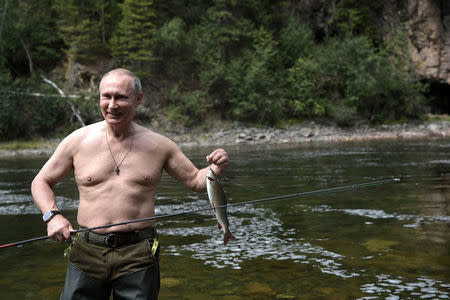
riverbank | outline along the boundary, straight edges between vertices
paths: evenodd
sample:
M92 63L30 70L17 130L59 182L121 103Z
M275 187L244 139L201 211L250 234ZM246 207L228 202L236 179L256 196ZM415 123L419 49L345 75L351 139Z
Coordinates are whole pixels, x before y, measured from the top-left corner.
M164 133L182 147L215 146L246 145L302 143L325 142L339 142L364 140L393 139L403 138L404 139L434 137L450 137L450 121L439 120L432 122L409 123L390 125L371 126L367 124L363 124L350 128L344 128L333 125L321 124L313 122L305 122L297 125L284 128L276 128L268 127L264 128L250 127L244 127L236 123L229 125L229 128L211 128L205 133L193 133L186 129L182 129L178 131L169 131Z
M172 139L182 148L205 147L222 147L240 145L285 144L327 142L339 142L388 139L405 139L441 137L450 137L450 121L444 120L426 121L414 123L406 123L391 125L372 126L364 123L351 128L342 128L334 125L306 122L284 128L262 127L248 127L238 123L215 123L207 127L193 129L167 126L167 124L153 123L148 127ZM20 149L20 145L15 147L0 147L0 157L29 156L49 156L55 150L59 140L53 139L41 142L34 148Z

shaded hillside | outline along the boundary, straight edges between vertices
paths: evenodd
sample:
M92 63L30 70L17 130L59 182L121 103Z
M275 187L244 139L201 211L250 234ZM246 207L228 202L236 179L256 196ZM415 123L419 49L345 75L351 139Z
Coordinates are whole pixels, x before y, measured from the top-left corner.
M101 118L95 108L97 103L97 87L101 74L114 67L127 67L138 73L143 82L146 100L138 115L142 122L150 122L156 113L165 115L170 122L182 126L197 126L212 114L226 120L265 125L295 124L304 120L328 120L343 126L350 126L360 121L379 123L419 118L427 111L448 113L448 47L448 5L441 1L367 1L345 0L310 1L209 1L205 0L189 1L164 0L160 1L129 0L119 1L32 0L24 2L16 0L2 1L0 36L1 100L0 138L5 139L30 136L62 134L79 125L74 108L87 124ZM61 97L55 88L42 81L42 74L51 79L68 95L80 96L70 99Z

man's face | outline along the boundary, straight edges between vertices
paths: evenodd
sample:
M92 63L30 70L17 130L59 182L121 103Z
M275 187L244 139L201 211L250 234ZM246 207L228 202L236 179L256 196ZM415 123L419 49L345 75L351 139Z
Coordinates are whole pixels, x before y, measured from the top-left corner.
M136 108L140 103L142 98L142 94L136 94L132 86L132 78L125 73L115 72L104 78L101 86L100 95L100 109L105 120L112 125L116 125L125 124L131 122L133 119Z

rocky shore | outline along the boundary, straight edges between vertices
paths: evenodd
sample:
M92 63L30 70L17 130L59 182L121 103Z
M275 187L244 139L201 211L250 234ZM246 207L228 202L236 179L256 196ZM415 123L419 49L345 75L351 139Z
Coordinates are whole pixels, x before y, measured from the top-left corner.
M343 128L333 125L329 125L312 122L305 122L297 125L284 128L262 127L248 127L238 123L212 125L205 129L173 128L169 126L149 125L152 129L172 139L182 148L205 147L223 147L241 145L282 144L333 142L339 142L388 139L412 139L437 137L442 138L450 137L450 121L441 121L373 126L365 124L349 128ZM0 157L29 156L49 156L55 149L60 140L50 140L37 149L9 150L0 150Z
M173 140L182 147L217 146L244 145L273 144L302 143L325 142L338 142L368 140L385 139L397 139L401 138L405 139L435 137L450 137L450 121L436 121L434 122L408 123L392 125L371 126L366 124L357 126L350 128L343 128L332 125L319 124L314 122L307 122L281 129L269 127L264 128L248 127L241 126L237 123L232 124L226 128L211 128L205 133L193 133L186 129L173 131L161 132Z

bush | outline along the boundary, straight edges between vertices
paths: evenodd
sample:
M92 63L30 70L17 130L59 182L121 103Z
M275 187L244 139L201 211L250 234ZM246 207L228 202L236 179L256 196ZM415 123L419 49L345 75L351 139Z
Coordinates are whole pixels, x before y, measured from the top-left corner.
M1 86L5 87L0 90L0 139L7 140L18 138L29 138L35 135L40 135L44 136L53 133L58 126L64 124L65 118L67 114L65 104L57 97L44 97L35 95L32 93L47 94L55 94L44 87L39 85L37 79L33 78L26 80L12 80L8 73L4 73L0 76Z
M296 62L294 66L287 70L286 83L288 85L284 94L285 100L285 104L289 113L288 116L291 118L312 118L324 115L326 111L327 102L326 95L320 88L323 80L319 64L312 59L307 59L299 58Z
M279 92L276 71L274 63L278 53L276 49L276 44L269 33L261 29L253 33L253 50L249 49L242 53L241 57L232 61L229 65L226 74L226 79L229 84L229 88L228 92L231 114L232 117L238 120L256 122L262 124L273 124L280 120L284 115L284 109L283 104L278 94Z
M209 102L205 91L198 90L191 92L181 92L178 85L175 85L172 89L170 93L169 105L168 110L169 110L168 117L169 121L175 122L188 127L199 124L206 116L211 106Z
M80 126L77 120L73 118L73 114L67 102L67 98L62 98L56 94L54 88L44 83L37 77L33 77L27 80L21 79L12 79L8 72L4 70L0 74L0 140L8 140L24 138L31 138L35 136L53 136L58 133L67 134L68 130L72 130ZM88 124L102 119L98 107L98 102L92 97L86 99L84 96L79 98L70 100L79 110L84 122Z
M155 62L155 68L160 72L164 74L173 80L179 80L185 77L192 63L192 52L187 35L186 35L184 22L179 18L175 18L161 27L152 38L152 46L156 57L158 58Z
M310 57L296 59L296 63L287 71L287 79L288 87L284 95L287 107L292 117L300 118L304 117L309 118L326 114L339 123L348 126L358 118L364 118L373 122L381 122L397 120L403 117L418 117L422 104L422 97L423 85L418 81L410 80L413 78L411 69L405 68L405 64L397 63L387 51L377 51L367 38L348 36L344 39L332 38L317 46Z
M279 45L281 60L285 66L291 67L299 57L307 57L312 51L315 43L314 38L314 34L311 28L304 24L298 24L292 17L288 21L287 26L282 29L280 33L279 40Z

